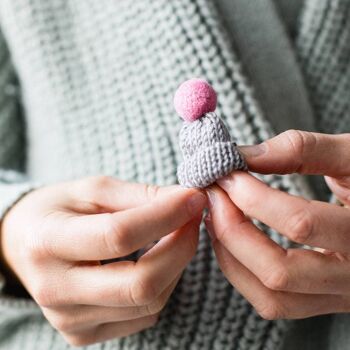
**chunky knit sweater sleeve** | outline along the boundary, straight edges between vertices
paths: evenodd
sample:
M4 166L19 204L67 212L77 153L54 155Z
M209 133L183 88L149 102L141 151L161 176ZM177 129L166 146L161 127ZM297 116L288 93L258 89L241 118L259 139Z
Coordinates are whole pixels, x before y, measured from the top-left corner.
M3 217L7 211L18 199L32 188L32 186L24 173L25 165L25 129L23 120L21 114L21 110L19 100L18 86L15 73L5 41L4 37L0 34L0 224Z

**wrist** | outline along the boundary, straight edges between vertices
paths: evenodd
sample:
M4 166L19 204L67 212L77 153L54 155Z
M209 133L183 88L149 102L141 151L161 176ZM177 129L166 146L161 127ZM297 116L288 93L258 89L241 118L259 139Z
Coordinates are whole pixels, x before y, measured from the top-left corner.
M30 296L11 267L5 256L4 250L3 237L3 226L4 220L0 220L0 273L4 278L5 282L2 291L2 293L13 296L23 298L30 298Z

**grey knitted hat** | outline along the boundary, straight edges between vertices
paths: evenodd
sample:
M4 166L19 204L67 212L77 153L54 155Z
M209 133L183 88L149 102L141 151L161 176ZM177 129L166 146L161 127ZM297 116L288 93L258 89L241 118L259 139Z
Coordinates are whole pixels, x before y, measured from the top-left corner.
M183 156L183 161L179 166L177 172L179 183L185 187L192 187L203 188L212 184L218 179L228 174L234 170L247 170L247 166L245 161L238 149L236 143L232 141L229 133L223 121L213 112L216 107L216 94L212 87L205 81L200 79L192 79L181 84L175 95L174 102L175 108L180 115L185 120L179 136L180 142L180 146Z

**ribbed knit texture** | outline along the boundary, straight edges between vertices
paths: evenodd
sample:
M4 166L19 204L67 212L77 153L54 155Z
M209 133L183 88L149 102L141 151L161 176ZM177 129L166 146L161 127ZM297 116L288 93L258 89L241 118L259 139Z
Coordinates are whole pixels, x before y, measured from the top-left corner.
M23 98L24 122L20 118L15 85L14 71L1 41L0 108L0 162L1 166L0 205L3 212L35 182L46 183L95 174L113 175L122 179L166 185L176 183L176 168L180 160L178 134L181 124L172 107L172 96L179 83L194 76L206 78L218 93L218 114L222 116L234 139L240 144L253 144L272 136L272 132L242 74L238 58L222 25L213 0L125 0L121 1L99 0L70 1L58 0L0 0L0 21L20 82ZM219 269L206 233L202 227L197 254L187 268L156 326L146 331L126 338L92 346L91 349L277 349L285 331L286 321L268 321L260 318L245 299L226 281ZM315 71L320 47L327 48L319 69L333 77L334 72L344 72L342 62L333 62L332 53L341 58L349 51L349 40L335 40L332 31L347 22L342 39L349 35L348 21L344 17L350 6L348 1L309 1L303 19L298 45L305 62L305 72L313 88L317 83ZM59 334L49 326L34 303L6 297L0 297L0 349L60 350L69 348ZM331 132L340 128L340 116L349 118L349 88L339 75L343 90L330 91L325 83L319 85L312 97L319 114L324 115L322 124ZM263 176L264 180L272 186L297 194L308 194L303 179L292 176ZM327 102L327 118L320 106L329 95L338 103ZM289 244L276 233L263 228L277 241L285 246ZM22 170L24 154L26 158L25 176L5 169ZM326 26L319 25L324 15L327 19ZM27 144L22 143L25 129ZM332 115L332 123L325 121ZM340 104L342 113L337 112Z
M224 123L213 111L204 115L196 121L190 122L185 121L181 129L179 137L180 149L183 156L183 161L179 166L177 171L179 183L185 187L190 187L203 188L212 184L218 179L230 173L234 170L247 170L247 164L237 148L237 144L233 141Z
M320 131L338 133L350 131L350 66L349 62L350 58L350 2L347 0L311 0L306 2L305 10L301 19L301 24L299 36L297 40L297 45L298 51L306 79L306 82L309 86L310 96L315 108L317 126Z

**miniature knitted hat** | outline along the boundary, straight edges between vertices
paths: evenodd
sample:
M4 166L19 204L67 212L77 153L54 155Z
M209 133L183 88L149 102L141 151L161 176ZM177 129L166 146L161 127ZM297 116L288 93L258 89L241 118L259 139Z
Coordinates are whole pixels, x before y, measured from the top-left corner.
M247 170L247 166L245 161L238 149L236 143L232 141L229 133L224 123L214 112L216 107L217 99L215 91L205 80L199 79L191 79L181 84L175 94L174 101L174 105L177 113L185 120L179 136L180 142L180 146L183 156L183 161L179 166L177 170L178 179L180 184L185 187L192 187L203 188L208 186L213 183L218 179L228 174L234 170Z

